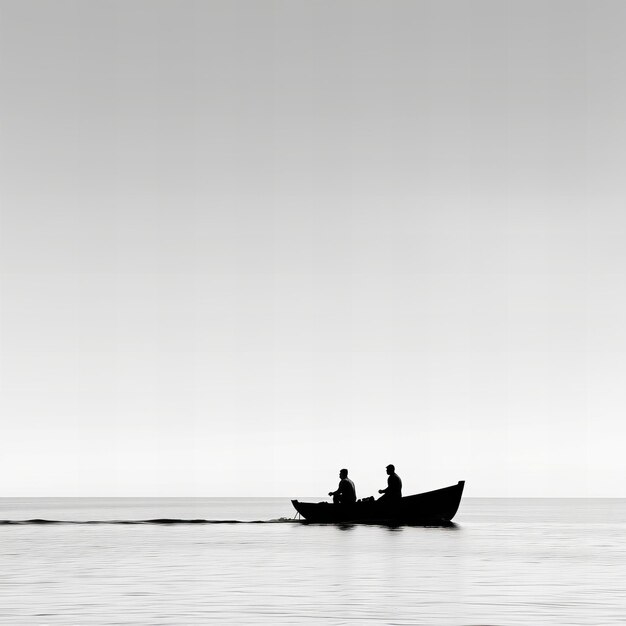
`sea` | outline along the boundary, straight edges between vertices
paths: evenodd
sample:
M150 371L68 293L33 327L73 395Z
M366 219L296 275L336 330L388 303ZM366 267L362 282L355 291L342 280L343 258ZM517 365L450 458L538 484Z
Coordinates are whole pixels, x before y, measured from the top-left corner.
M289 498L39 498L27 499L3 498L0 507L0 624L37 626L234 624L239 625L404 625L451 626L578 625L601 626L626 624L626 499L464 499L452 527L305 524L295 518Z

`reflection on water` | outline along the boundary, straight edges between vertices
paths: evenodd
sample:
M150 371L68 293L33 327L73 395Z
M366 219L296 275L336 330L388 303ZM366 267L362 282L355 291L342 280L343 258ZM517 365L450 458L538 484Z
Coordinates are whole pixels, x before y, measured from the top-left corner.
M434 528L446 530L459 530L460 526L453 522L443 522L436 524L416 524L394 523L382 523L378 522L374 523L353 523L349 522L329 523L309 522L302 520L300 523L307 526L333 526L338 528L341 530L350 530L360 526L374 526L392 531L399 531L408 528Z
M0 500L0 520L50 519L79 521L144 520L271 520L275 523L171 524L55 524L5 525L0 527L0 623L13 625L162 624L415 624L455 626L477 624L573 624L598 625L623 624L626 611L622 584L626 577L626 500L464 500L455 523L445 527L309 524L296 522L276 523L290 513L288 500Z

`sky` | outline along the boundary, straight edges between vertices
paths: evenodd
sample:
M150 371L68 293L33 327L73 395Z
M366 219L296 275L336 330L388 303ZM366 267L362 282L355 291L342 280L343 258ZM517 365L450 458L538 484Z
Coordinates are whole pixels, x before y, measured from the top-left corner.
M0 0L0 472L1 496L315 496L336 488L338 469L347 466L361 498L386 485L385 465L395 463L406 495L466 480L466 496L626 497L626 323L626 157L625 2L604 0L519 0L326 1Z

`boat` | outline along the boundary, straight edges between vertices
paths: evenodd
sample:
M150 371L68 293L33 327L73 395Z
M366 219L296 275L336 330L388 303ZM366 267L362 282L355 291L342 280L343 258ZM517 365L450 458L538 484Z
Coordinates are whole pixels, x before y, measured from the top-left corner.
M418 494L410 495L391 502L384 499L375 500L371 497L352 504L337 504L325 502L309 503L291 500L295 509L306 522L321 523L351 523L441 525L449 524L456 514L462 497L465 481L459 481L456 485Z

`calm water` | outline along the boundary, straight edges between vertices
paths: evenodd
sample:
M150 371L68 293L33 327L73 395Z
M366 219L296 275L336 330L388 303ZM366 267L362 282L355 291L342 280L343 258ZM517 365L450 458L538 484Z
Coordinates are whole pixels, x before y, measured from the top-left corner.
M581 624L594 626L626 623L626 500L464 499L453 528L353 526L349 527L305 525L296 522L195 524L104 524L0 525L0 624L83 626L89 624L326 624L445 625ZM0 520L46 519L79 521L96 520L141 520L164 518L256 521L292 516L289 499L0 499Z

